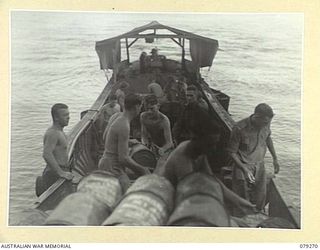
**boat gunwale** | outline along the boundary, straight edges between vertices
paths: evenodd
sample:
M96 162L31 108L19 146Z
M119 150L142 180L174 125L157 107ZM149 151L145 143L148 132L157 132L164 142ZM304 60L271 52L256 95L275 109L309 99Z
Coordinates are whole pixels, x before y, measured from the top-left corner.
M79 138L82 134L85 129L95 120L98 115L100 108L102 107L109 96L113 85L113 80L112 77L108 83L107 83L102 91L94 103L88 111L81 120L77 122L77 123L71 130L67 135L68 139L67 151L68 157L69 166L70 166L72 157L74 150L74 148ZM43 193L38 197L34 203L35 208L40 207L42 203L58 190L67 180L63 178L60 178Z

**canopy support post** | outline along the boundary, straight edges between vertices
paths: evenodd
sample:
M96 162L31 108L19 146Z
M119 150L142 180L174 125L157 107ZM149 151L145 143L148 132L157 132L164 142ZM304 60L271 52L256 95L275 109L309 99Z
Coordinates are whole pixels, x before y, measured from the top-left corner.
M126 46L127 56L127 60L129 64L130 62L129 51L128 38L126 38Z
M182 41L182 63L181 61L182 65L182 69L185 70L185 38L183 38Z

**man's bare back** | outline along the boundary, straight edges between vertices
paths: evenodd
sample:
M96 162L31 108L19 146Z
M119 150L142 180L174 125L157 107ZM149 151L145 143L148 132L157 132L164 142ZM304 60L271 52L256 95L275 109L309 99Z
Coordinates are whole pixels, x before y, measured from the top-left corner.
M125 174L125 167L127 167L141 175L147 173L147 169L142 166L134 161L129 155L129 148L130 124L130 120L123 112L110 126L107 132L105 144L105 148L104 153L102 157L99 162L99 169L103 169L111 172L119 176Z
M195 171L200 171L207 174L213 174L209 166L207 159L205 155L201 155L197 160L192 159L187 152L187 148L190 141L185 141L180 143L178 147L171 153L167 160L165 164L158 169L155 170L155 173L165 177L174 185L176 185L180 179L189 174ZM197 165L201 167L196 170Z
M113 122L109 128L106 136L105 147L105 152L114 154L118 155L118 145L119 135L123 134L127 134L129 137L130 129L130 124L127 118L122 115L118 115L120 116Z
M120 137L124 135L129 139L130 127L130 123L128 119L121 113L108 127L106 134L105 144L105 148L104 153L99 163L99 169L101 169L109 171L117 176L121 176L121 175L125 174L125 165L120 163L119 147L123 142Z
M118 178L124 190L128 188L130 181L125 171L126 168L128 168L139 175L143 175L147 173L147 170L141 165L136 162L130 157L129 153L130 123L135 117L139 115L141 108L141 101L140 97L134 94L128 94L125 98L125 106L124 112L114 117L114 121L109 123L106 129L106 133L105 148L103 155L99 161L98 168L107 171L113 175Z

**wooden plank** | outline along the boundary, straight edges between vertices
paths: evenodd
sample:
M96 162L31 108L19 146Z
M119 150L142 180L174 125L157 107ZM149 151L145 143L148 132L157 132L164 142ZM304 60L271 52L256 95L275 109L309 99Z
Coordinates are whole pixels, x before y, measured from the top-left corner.
M139 38L137 39L142 38L180 38L184 37L183 35L167 34L158 34L154 35L146 34L141 34L137 35L130 35L126 37L129 38Z
M209 102L211 107L218 116L220 120L224 123L229 131L230 132L231 132L234 125L235 125L235 121L231 118L230 114L225 110L209 87L209 85L205 82L204 81L201 85L201 90L202 88L205 97Z

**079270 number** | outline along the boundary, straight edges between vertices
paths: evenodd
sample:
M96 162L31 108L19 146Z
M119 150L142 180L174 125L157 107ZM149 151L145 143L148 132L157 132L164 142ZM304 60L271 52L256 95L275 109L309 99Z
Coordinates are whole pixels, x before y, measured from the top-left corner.
M317 249L318 248L318 244L309 244L303 243L305 244L300 244L300 248L305 249Z

